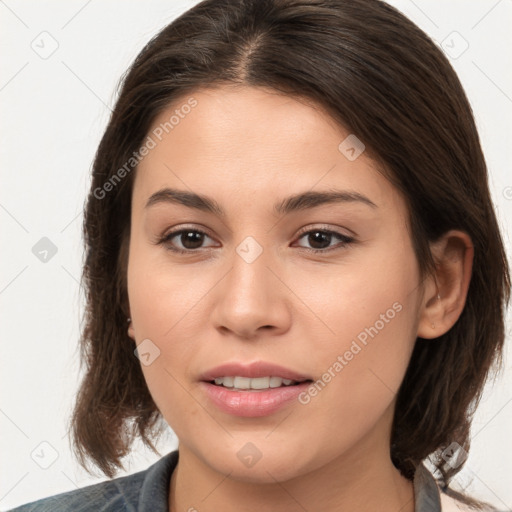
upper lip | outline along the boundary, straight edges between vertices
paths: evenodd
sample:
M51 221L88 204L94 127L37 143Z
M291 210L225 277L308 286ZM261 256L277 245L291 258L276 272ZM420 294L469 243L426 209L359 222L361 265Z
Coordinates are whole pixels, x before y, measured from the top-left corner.
M230 362L225 363L210 369L200 375L200 380L205 381L213 381L216 377L235 376L253 378L273 376L300 382L307 380L312 380L309 376L301 374L290 369L269 362L261 361L250 362L252 363Z

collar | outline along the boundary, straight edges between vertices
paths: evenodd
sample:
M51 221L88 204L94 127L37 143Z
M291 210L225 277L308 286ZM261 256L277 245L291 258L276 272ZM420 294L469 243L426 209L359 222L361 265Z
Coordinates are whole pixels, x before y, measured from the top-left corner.
M415 512L441 512L441 499L438 484L429 470L421 462L416 468L413 481L415 501Z

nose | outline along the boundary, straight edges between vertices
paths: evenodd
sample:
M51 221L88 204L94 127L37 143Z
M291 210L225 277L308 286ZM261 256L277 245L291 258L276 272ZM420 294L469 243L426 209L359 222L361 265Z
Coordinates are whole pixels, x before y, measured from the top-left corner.
M241 338L248 339L254 339L266 333L265 336L281 334L290 328L291 316L291 298L292 294L285 284L279 270L279 265L272 258L269 251L264 250L254 261L243 257L235 251L231 260L232 266L216 288L215 305L212 316L215 327L225 333L231 333Z

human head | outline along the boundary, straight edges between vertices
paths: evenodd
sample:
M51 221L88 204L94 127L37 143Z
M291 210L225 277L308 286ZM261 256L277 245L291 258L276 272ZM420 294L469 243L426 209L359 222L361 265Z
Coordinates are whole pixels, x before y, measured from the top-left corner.
M144 439L159 416L126 333L126 317L130 316L126 285L132 189L137 171L135 167L107 191L105 185L145 142L156 118L176 99L193 96L201 87L235 83L272 89L293 97L307 98L322 107L340 124L365 143L365 155L370 156L402 195L409 212L412 241L422 279L434 269L429 245L452 228L469 234L474 246L473 272L465 306L456 325L433 342L417 341L397 399L392 436L392 458L399 469L408 476L419 461L454 441L468 447L470 415L492 363L503 345L503 304L508 295L508 270L488 190L486 168L468 101L452 68L439 49L417 27L391 7L379 1L325 2L218 1L202 2L169 25L143 49L126 76L111 119L97 152L84 223L86 246L84 281L88 291L88 306L82 341L84 353L89 355L89 367L78 398L74 421L75 439L108 475L127 451L131 441L120 433L127 419L135 419L135 431ZM445 470L439 457L437 462L447 481L459 468Z

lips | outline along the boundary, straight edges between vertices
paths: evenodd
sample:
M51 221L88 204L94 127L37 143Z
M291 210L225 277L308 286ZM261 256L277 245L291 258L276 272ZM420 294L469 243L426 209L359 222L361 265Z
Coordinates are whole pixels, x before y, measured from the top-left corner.
M218 410L228 415L249 418L263 417L272 415L285 408L294 407L299 407L299 396L304 393L310 384L309 382L304 382L294 385L286 386L270 389L254 391L252 390L232 390L206 382L200 382L199 385L202 392L208 399L210 404Z
M262 361L257 361L250 363L230 362L214 367L200 375L200 388L214 406L224 413L241 417L261 417L271 415L283 408L298 404L297 398L310 384L312 380L310 376L276 364ZM253 385L266 383L265 377L271 377L268 383L286 379L291 382L287 386L282 380L280 386L263 389L253 389ZM238 384L238 388L225 387L226 380L234 384ZM246 387L249 380L251 389L240 389L240 387ZM222 384L216 384L216 380Z
M311 376L297 372L291 369L271 363L263 361L257 361L250 363L230 362L214 367L200 375L199 380L206 382L212 382L217 378L229 376L237 376L250 378L269 377L273 376L291 380L299 383L304 381L313 380Z

